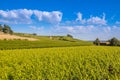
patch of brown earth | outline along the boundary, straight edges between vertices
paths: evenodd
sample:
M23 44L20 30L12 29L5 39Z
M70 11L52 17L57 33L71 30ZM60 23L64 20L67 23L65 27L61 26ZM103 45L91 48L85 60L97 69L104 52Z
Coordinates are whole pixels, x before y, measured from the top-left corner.
M25 37L16 36L16 35L5 34L1 32L0 33L0 40L5 40L3 39L12 40L17 39L24 40L35 41L39 39Z

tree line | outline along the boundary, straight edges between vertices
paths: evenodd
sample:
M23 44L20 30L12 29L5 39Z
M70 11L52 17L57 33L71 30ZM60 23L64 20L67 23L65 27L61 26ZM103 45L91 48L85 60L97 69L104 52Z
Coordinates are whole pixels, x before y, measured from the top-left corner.
M9 25L3 24L5 25L0 24L0 32L6 33L9 34L13 34L13 30L11 29Z
M110 43L109 46L120 46L120 40L116 39L118 38L113 37L113 38L105 42L109 42ZM95 38L97 39L93 42L95 45L100 45L101 41L100 42L99 38Z

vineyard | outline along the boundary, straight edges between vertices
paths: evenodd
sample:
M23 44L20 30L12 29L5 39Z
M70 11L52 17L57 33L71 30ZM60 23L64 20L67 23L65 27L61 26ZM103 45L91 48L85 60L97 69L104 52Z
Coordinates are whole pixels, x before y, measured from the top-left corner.
M57 47L63 47L78 46L90 46L94 44L91 42L76 40L78 41L68 41L56 40L52 40L48 39L40 38L40 40L36 41L21 40L0 40L0 50L16 49L25 49L38 48L42 48Z
M101 46L103 47L91 46L83 46L79 47L66 47L50 48L32 49L25 49L7 50L0 50L0 80L110 80L120 80L120 48L118 47L107 47Z

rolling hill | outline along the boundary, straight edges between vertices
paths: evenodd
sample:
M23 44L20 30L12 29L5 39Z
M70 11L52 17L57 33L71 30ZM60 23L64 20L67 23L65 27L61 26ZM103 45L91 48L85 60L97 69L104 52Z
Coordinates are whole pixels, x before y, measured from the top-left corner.
M93 45L93 43L88 41L84 41L76 39L66 36L39 36L31 34L21 33L14 33L13 35L7 34L2 34L1 32L0 37L1 37L0 44L0 48L1 50L8 49L24 49L37 48L41 48L56 47L65 47L80 46L88 46Z

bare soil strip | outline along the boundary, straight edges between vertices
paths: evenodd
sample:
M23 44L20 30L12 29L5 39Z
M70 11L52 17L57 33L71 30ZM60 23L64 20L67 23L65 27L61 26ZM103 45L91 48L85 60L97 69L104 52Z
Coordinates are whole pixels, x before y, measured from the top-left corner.
M17 39L24 40L35 41L39 39L25 37L16 36L16 35L5 34L0 32L0 40L4 40L4 39L8 40L12 40Z

